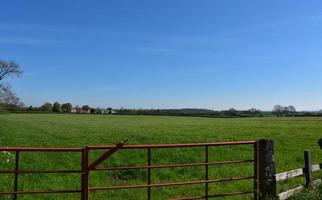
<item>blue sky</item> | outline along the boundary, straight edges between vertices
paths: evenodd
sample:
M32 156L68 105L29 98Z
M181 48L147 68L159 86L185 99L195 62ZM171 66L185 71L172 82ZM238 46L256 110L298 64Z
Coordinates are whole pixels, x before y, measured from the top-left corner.
M227 0L223 1L211 0L118 0L100 1L32 0L18 1L10 0L1 3L0 22L0 59L14 60L20 64L25 73L23 78L8 80L26 105L40 105L47 101L71 102L75 105L89 104L94 107L163 108L179 108L192 107L196 108L225 109L232 107L239 109L258 108L265 110L271 110L274 104L293 105L299 110L313 110L322 109L322 1L243 1Z

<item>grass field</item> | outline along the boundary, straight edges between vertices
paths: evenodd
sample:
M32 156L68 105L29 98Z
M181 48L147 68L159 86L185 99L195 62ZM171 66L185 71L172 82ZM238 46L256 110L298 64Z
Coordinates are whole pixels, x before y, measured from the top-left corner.
M322 137L322 118L302 117L277 118L273 117L251 118L233 118L229 119L217 118L174 117L158 116L124 116L49 114L0 114L0 146L66 147L82 147L86 145L100 145L115 144L128 137L128 144L214 142L219 141L256 140L264 138L275 140L275 158L278 172L303 167L303 150L308 149L313 153L313 163L321 163L322 151L318 148L317 140ZM80 162L81 158L79 153L22 153L21 158L21 169L80 169ZM47 189L76 189L80 187L80 175L58 175L52 174L32 175L20 175L20 190ZM90 175L90 186L123 185L138 183L146 184L146 170L95 172ZM152 164L159 164L204 162L204 149L194 149L152 150ZM188 168L164 169L152 169L152 183L199 180L204 179L204 167L190 167ZM211 147L209 151L210 155L210 161L217 161L239 159L252 159L252 147L237 146L235 147ZM105 166L146 165L146 151L139 150L131 151L121 150L102 165ZM195 185L193 186L177 186L152 189L154 199L166 199L172 197L203 195L203 185ZM226 178L234 176L251 176L253 168L251 163L246 165L209 166L210 178ZM146 189L128 189L130 190L117 191L95 192L91 193L91 199L146 199ZM217 183L210 184L210 194L217 194L233 191L247 191L252 189L252 181ZM79 194L63 194L51 195L23 196L18 199L79 199ZM0 175L0 191L8 191L12 189L13 175ZM2 154L0 164L2 169L13 169L14 159L12 155ZM278 186L279 192L304 182L300 178L283 183ZM251 196L241 196L240 199L251 199ZM91 156L91 160L98 156L100 152ZM224 199L238 199L236 196ZM0 199L10 199L10 197L0 197Z

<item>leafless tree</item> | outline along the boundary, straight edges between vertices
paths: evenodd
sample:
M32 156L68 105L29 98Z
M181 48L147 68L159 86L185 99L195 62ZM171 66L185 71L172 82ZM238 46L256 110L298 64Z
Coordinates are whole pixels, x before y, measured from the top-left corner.
M19 104L21 104L19 99L11 88L9 84L4 81L6 78L11 77L18 77L22 75L24 73L23 72L18 64L12 61L8 61L0 60L0 103L5 104L7 104L19 106Z
M284 108L283 106L279 105L275 105L273 109L273 113L274 113L278 116L282 116L282 115Z
M294 116L296 112L296 108L292 105L291 105L289 106L288 106L286 110L287 110L288 114L291 114L289 115Z

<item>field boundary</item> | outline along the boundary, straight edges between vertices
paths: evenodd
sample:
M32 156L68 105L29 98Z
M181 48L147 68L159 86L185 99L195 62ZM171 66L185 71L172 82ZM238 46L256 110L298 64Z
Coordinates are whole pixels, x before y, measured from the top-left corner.
M253 194L253 200L259 200L279 198L280 200L284 200L301 191L305 188L313 188L314 185L322 183L321 179L313 180L313 172L321 170L322 164L312 165L311 154L308 150L304 152L304 168L296 169L276 174L274 154L274 144L272 140L247 141L219 142L179 144L154 144L128 145L126 140L115 145L99 146L88 146L81 148L45 148L23 147L0 147L0 152L15 152L15 159L14 170L4 170L0 169L0 174L14 174L13 187L13 191L0 191L0 196L12 196L16 200L18 195L31 195L42 194L65 193L81 193L81 200L88 200L91 192L106 190L120 190L140 188L146 188L147 192L146 195L148 200L153 196L152 188L185 185L193 185L200 184L204 185L204 192L201 196L185 197L175 197L171 200L206 199L218 197ZM20 170L19 165L22 152L77 152L81 154L81 169L71 170ZM66 174L68 173L80 174L81 180L79 189L49 190L19 191L19 174ZM113 170L146 170L147 176L146 184L130 185L100 186L90 187L89 174L98 171L111 171ZM158 165L152 165L152 149L172 149L174 148L202 148L204 151L204 162L192 163L183 163L179 164L173 163ZM153 183L151 177L152 169L186 167L195 167L198 166L204 166L204 179L191 181ZM253 156L251 159L237 160L209 161L209 148L219 146L236 146L238 145L249 145L253 147ZM130 149L146 151L146 165L99 167L101 163L109 158L116 152L124 149ZM253 163L253 176L248 176L232 177L217 179L209 179L209 166L214 165L225 165L246 164ZM238 191L220 194L208 194L208 184L213 183L236 181L253 180L253 187L247 191ZM276 193L277 182L284 181L288 179L304 175L306 178L306 182L305 186L301 186L279 194ZM106 152L90 163L90 153L98 150Z
M305 167L292 170L280 173L275 175L275 178L277 182L288 180L288 179L300 176L305 176L306 180L306 181L305 185L294 188L284 192L277 195L279 199L280 200L285 200L294 195L299 193L304 190L302 189L308 188L312 188L317 185L319 185L322 183L321 179L313 180L313 172L321 170L322 166L322 163L318 164L312 165L311 155L310 151L305 151L304 154L304 163Z
M152 188L182 185L187 185L204 184L204 194L199 196L189 197L174 197L173 200L204 199L227 196L253 194L255 200L258 196L258 168L257 163L258 152L257 154L258 146L257 141L244 141L222 142L199 143L179 144L154 144L132 145L126 145L127 140L114 145L102 146L87 146L83 148L44 148L22 147L0 147L0 152L15 152L15 170L0 170L0 174L14 174L14 180L13 191L0 191L0 196L12 195L16 200L18 195L54 194L55 193L81 193L81 200L88 200L91 192L106 190L116 190L140 188L147 188L147 199L150 200L153 194ZM78 152L82 154L82 170L19 170L19 161L21 157L21 153L26 151L33 152ZM19 179L19 174L26 174L24 173L35 174L45 173L58 174L75 173L80 175L81 177L80 189L72 190L55 190L45 191L41 190L31 191L18 191ZM147 180L146 184L134 185L112 186L103 186L89 187L89 174L96 171L109 170L130 170L147 170ZM204 162L198 163L172 164L172 163L165 165L152 165L151 161L152 154L151 149L163 149L165 148L169 149L176 148L204 148ZM203 166L205 172L204 179L195 181L156 183L152 183L151 177L152 169L159 168L196 167L194 166ZM223 146L234 146L236 145L251 145L253 148L253 158L245 160L226 160L218 162L210 162L208 150L210 147ZM110 157L116 152L123 149L134 149L146 151L147 159L147 164L142 166L101 167L98 166L104 161ZM224 165L245 164L247 163L253 163L254 168L252 176L233 177L218 179L209 179L209 171L208 167L211 165ZM213 183L236 181L240 181L242 180L253 180L253 187L247 191L238 191L220 194L208 194L208 184ZM98 158L92 162L89 161L90 153L97 150L107 150Z

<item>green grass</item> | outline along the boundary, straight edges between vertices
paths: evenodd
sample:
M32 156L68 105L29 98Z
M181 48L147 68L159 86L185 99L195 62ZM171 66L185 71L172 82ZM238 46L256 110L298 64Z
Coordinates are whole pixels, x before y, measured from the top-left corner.
M278 172L303 167L303 151L309 149L312 153L314 163L321 162L322 151L318 148L317 141L322 135L322 118L307 117L285 118L266 117L262 118L232 118L228 119L216 118L175 117L159 116L127 116L48 114L1 114L0 119L0 146L66 147L82 147L88 145L104 145L115 144L128 137L128 144L214 142L244 140L273 139L275 143L276 166ZM21 153L21 169L80 169L81 157L79 153ZM33 175L27 174L20 176L20 190L53 189L78 189L80 185L80 175L63 175L51 174ZM146 170L130 170L126 171L92 172L90 178L90 186L124 185L133 184L146 184ZM152 164L204 162L204 150L199 148L192 149L152 150ZM188 168L164 169L152 169L152 183L199 180L204 179L204 167L190 167ZM233 147L213 147L209 148L210 161L216 161L246 159L252 159L252 146L235 146ZM121 150L101 165L104 166L145 165L147 161L146 156L146 150ZM181 186L157 188L152 189L153 199L165 199L173 197L202 195L204 190L202 185L193 185L189 186ZM253 164L239 165L210 166L210 178L226 178L234 176L252 176ZM91 193L91 199L146 199L146 189L131 189ZM216 183L209 184L211 194L236 191L247 191L252 189L252 180L236 182ZM79 195L74 194L23 196L18 199L79 199ZM8 191L12 189L12 175L0 175L0 191ZM278 185L278 193L303 183L303 178L297 178ZM13 169L14 159L12 155L2 154L0 164L2 169ZM251 199L251 195L247 196L224 198L225 199ZM91 161L100 155L103 151L91 153ZM321 173L315 175L321 177ZM11 199L1 197L0 199Z
M322 198L322 185L319 186L314 188L315 189L307 190L304 191L300 194L295 195L289 200L321 200Z

